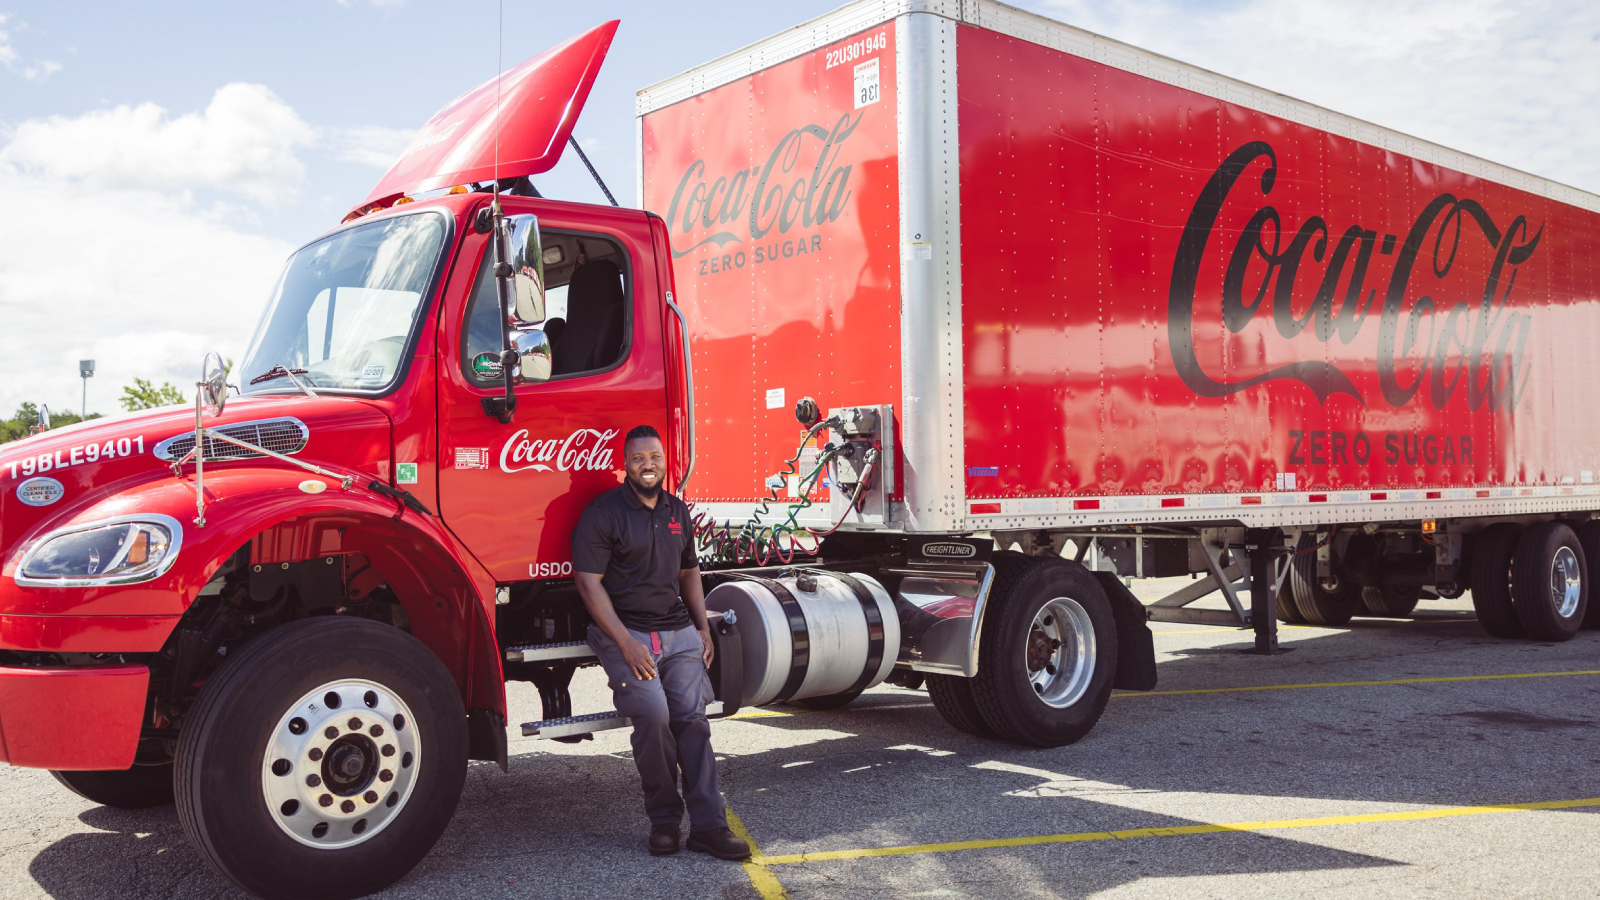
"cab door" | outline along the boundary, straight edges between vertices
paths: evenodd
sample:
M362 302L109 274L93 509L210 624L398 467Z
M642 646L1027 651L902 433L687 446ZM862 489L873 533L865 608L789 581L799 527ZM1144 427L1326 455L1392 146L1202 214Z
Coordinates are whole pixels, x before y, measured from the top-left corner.
M585 209L581 218L557 204L502 198L508 215L537 215L547 296L542 324L551 344L550 380L515 386L516 408L508 425L486 410L485 401L504 396L504 377L473 364L476 356L500 350L500 319L489 236L472 233L464 244L448 296L465 298L440 318L439 503L443 520L500 582L571 577L570 535L583 509L597 495L623 482L623 439L631 428L645 423L668 434L660 287L644 213Z

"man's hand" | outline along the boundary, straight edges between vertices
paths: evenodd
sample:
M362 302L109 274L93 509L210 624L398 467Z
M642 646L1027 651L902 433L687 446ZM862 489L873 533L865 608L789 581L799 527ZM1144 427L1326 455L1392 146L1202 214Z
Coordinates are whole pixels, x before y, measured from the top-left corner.
M618 644L626 662L637 678L643 681L653 680L656 676L656 665L649 648L642 643L631 638Z
M699 634L703 644L703 660L704 664L708 669L711 664L714 656L714 645L709 626L705 626L698 629Z

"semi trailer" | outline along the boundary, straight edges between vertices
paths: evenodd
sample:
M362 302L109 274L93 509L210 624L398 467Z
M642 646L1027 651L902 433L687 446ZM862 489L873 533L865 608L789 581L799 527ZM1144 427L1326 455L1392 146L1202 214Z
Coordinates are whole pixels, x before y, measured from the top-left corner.
M618 23L600 25L460 96L437 114L344 222L292 254L237 369L234 390L214 355L203 366L194 405L74 425L0 447L0 759L43 769L92 802L129 807L175 802L186 833L217 871L262 897L355 897L394 882L431 848L455 809L469 759L508 762L506 682L533 683L544 710L521 734L568 742L629 723L614 711L574 710L569 685L591 655L572 571L570 531L590 499L621 481L621 435L643 423L664 434L673 486L691 505L716 640L714 717L773 702L837 708L879 682L924 685L947 723L973 735L1046 747L1069 745L1093 729L1112 691L1155 686L1150 620L1248 626L1258 653L1275 653L1278 620L1330 626L1468 592L1485 629L1505 639L1564 640L1590 620L1586 562L1600 557L1600 433L1581 410L1600 367L1588 345L1600 330L1600 198L986 0L875 0L851 5L638 92L639 211L548 199L535 186L566 148ZM1135 599L1127 578L1193 576L1153 605Z

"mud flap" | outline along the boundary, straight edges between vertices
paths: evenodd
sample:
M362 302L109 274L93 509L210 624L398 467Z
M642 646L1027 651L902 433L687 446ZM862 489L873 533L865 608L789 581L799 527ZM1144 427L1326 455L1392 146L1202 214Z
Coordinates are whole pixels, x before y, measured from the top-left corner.
M493 710L474 708L468 711L469 759L493 762L497 763L503 771L508 771L508 742L505 716Z
M1158 684L1152 634L1147 623L1147 613L1143 604L1133 595L1116 574L1104 571L1093 571L1094 575L1110 601L1116 623L1118 636L1118 664L1113 685L1115 689L1145 691L1151 690Z

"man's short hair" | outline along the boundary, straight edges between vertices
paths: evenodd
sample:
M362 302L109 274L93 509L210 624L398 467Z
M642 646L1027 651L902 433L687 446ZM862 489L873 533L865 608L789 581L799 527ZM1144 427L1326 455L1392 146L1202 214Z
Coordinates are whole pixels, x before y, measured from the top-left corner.
M643 424L635 427L628 432L625 438L624 445L626 445L637 439L650 438L661 439L659 432L652 426L647 424Z

